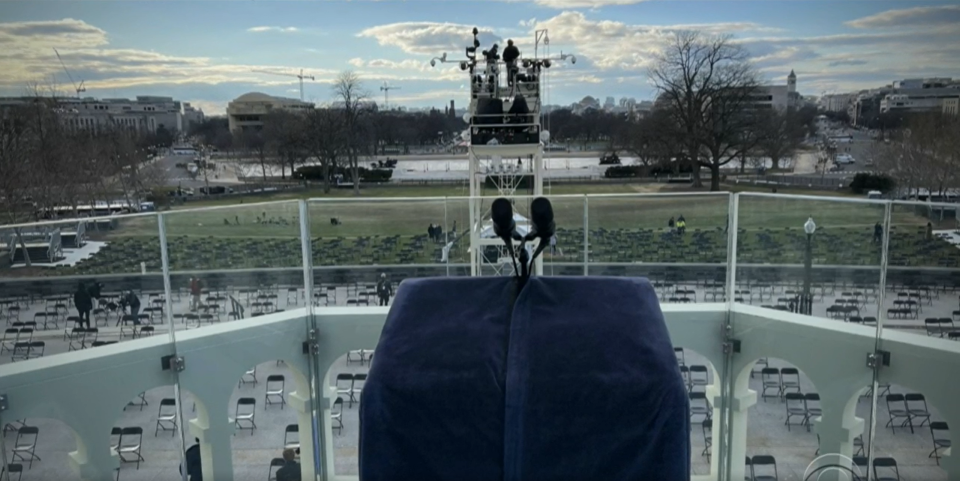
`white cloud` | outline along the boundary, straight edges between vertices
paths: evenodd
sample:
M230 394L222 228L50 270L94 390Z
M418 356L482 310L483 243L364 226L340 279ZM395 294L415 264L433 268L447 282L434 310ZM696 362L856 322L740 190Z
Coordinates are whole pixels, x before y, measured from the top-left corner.
M604 6L627 5L640 3L645 0L535 0L535 3L542 6L558 9L589 8L599 8Z
M256 26L247 29L247 32L256 33L272 32L287 33L294 33L300 30L296 27L291 27L269 26Z
M363 59L359 57L349 59L348 63L353 66L358 68L364 66L365 63Z
M472 32L473 26L453 23L421 22L402 22L377 26L365 29L358 34L359 37L375 39L379 45L397 47L407 53L427 55L439 55L444 52L462 52L464 48L471 44L473 37ZM495 42L502 42L502 38L494 34L490 28L482 27L479 29L479 39L482 45L488 46Z
M844 23L851 27L861 29L872 29L892 27L902 28L907 27L926 27L948 25L960 28L960 5L948 5L946 6L928 6L905 9L889 10L865 17L846 22Z

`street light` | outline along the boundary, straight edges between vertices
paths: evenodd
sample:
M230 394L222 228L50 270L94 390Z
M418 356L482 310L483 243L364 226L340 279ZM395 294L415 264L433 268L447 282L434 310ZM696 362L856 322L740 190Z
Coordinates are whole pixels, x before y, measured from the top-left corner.
M803 291L798 308L798 313L812 315L812 296L811 292L812 272L812 240L817 226L811 216L803 225L804 232L806 233L806 240L804 262L804 278Z

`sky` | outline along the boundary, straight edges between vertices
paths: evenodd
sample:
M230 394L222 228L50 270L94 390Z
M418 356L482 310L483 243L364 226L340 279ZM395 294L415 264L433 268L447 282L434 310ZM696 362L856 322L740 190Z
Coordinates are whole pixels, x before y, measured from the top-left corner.
M467 103L466 76L455 64L428 65L431 58L447 53L449 59L462 59L473 27L479 28L483 48L513 38L525 56L532 56L535 30L548 29L549 54L574 53L577 64L555 65L551 70L546 104L570 104L586 96L647 99L655 97L647 75L651 62L674 31L696 29L711 35L730 35L750 52L756 68L769 83L784 84L791 69L798 75L798 91L809 96L882 86L900 78L960 77L960 5L956 1L810 0L757 0L723 1L643 0L325 1L216 0L188 1L8 0L0 2L0 96L22 96L38 85L75 96L74 84L84 81L85 95L101 98L132 98L138 95L162 95L193 103L210 115L223 114L229 101L249 91L299 98L298 78L253 72L263 70L290 75L301 71L316 79L304 81L304 99L321 104L333 101L331 83L338 73L351 69L359 75L369 96L383 103L383 84L390 86L390 106L425 107ZM59 51L73 82L58 61L53 48Z

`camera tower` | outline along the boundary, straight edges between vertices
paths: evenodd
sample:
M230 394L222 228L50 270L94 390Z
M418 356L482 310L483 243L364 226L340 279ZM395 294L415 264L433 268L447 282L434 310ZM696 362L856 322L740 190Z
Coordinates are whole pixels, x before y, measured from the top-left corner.
M555 63L569 59L575 63L573 55L563 55L554 59L543 57L519 58L509 64L501 59L503 52L497 43L482 51L477 29L473 28L473 44L465 48L465 60L448 60L446 53L430 62L455 63L469 76L470 100L464 119L469 128L460 136L467 141L470 189L469 213L471 275L513 275L513 268L506 245L494 234L489 205L495 197L505 197L514 202L514 218L519 234L525 234L530 230L529 205L532 198L517 198L543 195L543 160L544 144L549 142L549 133L541 128L541 75ZM546 31L537 31L536 44L546 39ZM537 259L533 273L542 274L542 261Z

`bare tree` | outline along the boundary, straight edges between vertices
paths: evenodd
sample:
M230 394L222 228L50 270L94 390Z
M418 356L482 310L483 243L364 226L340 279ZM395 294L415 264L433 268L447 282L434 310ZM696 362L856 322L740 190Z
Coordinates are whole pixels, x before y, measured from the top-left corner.
M304 163L306 154L306 128L307 120L305 116L284 111L275 111L264 118L264 127L263 134L267 149L276 156L277 164L281 169L281 178L285 179L286 166L290 166L291 177L297 164Z
M262 179L265 184L267 179L266 172L266 143L262 132L254 129L246 129L244 130L238 130L234 133L235 137L233 143L235 145L241 146L247 153L256 156L261 167Z
M323 168L324 193L329 193L331 186L331 179L341 159L347 155L347 146L343 117L339 112L329 109L318 109L311 112L307 119L307 131L305 147L310 155L316 158Z
M658 55L650 72L651 79L659 93L658 103L660 108L666 109L684 134L689 158L694 164L694 183L700 187L699 167L708 167L711 173L711 190L719 190L720 168L756 145L756 136L752 133L758 118L753 107L755 101L758 82L756 73L749 61L747 52L740 46L731 42L731 37L707 35L694 31L682 31L676 33L664 52Z
M800 121L795 111L790 109L783 111L770 111L761 116L759 126L757 149L759 153L771 159L771 168L779 169L781 160L792 156L800 144L805 133L805 127Z
M363 105L369 95L363 88L360 77L352 71L346 71L339 74L335 80L333 86L334 95L337 99L336 103L343 117L344 139L346 145L348 165L350 169L355 194L359 195L360 191L359 164L359 158L367 145L364 138L362 117L366 110Z

